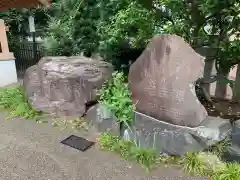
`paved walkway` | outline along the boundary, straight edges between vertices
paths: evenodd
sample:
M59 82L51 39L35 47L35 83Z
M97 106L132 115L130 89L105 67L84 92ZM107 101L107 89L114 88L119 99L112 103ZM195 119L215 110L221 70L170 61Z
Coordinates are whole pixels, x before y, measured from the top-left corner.
M59 142L72 134L84 137L90 139L94 139L94 134L87 132L72 133L72 130L68 129L61 130L58 128L53 127L49 124L39 124L34 121L22 120L5 120L0 113L0 180L142 180L181 179L180 176L185 176L182 172L176 169L160 168L150 174L145 173L142 168L136 164L132 164L124 160L121 160L117 155L107 152L100 151L96 146L85 152L81 152L61 144Z

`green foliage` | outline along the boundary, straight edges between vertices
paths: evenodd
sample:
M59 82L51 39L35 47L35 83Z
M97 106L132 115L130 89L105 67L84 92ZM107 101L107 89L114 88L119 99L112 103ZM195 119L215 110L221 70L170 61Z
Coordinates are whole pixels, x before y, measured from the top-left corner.
M131 149L132 159L133 159L142 166L142 167L147 169L148 170L153 168L157 163L157 158L159 153L157 153L157 151L153 149L147 148L145 148L135 147Z
M210 147L209 151L214 153L215 154L219 155L220 156L224 153L225 153L227 149L231 144L231 139L229 138L227 138L223 140L216 144L211 147Z
M132 148L135 147L135 143L130 141L119 140L118 143L114 144L114 148L113 146L115 152L119 153L124 159L130 159L132 154L130 153L133 152Z
M165 156L159 155L159 153L152 149L144 148L137 147L135 143L130 141L121 140L117 136L113 136L108 133L104 133L100 136L99 143L101 149L108 150L115 152L121 155L125 159L134 161L140 164L144 168L149 171L155 167L159 162L159 158L161 163L168 164L176 165L178 164L182 166L185 171L194 175L210 176L214 180L236 180L240 175L240 164L236 163L227 163L222 162L218 159L216 155L209 153L188 153L182 157L177 157Z
M36 35L41 36L42 36L46 25L49 19L49 10L46 8L35 8L27 9L24 8L20 9L10 9L6 11L0 11L0 19L4 20L6 25L9 27L8 36L10 47L15 47L15 46L20 40L20 38L25 38L25 37L30 35L29 28L28 19L29 15L31 15L35 17L35 19Z
M79 55L82 51L87 56L91 55L91 53L95 52L98 46L97 21L99 18L99 13L96 8L97 2L93 1L94 0L89 1L83 0L72 0L68 1L64 0L59 0L55 3L53 3L53 11L44 42L45 49L47 54L54 55L66 55L64 56Z
M101 38L100 47L99 47L101 54L104 58L104 59L109 60L115 65L119 68L122 64L129 65L129 61L135 61L138 56L139 56L141 52L145 47L150 38L152 38L155 31L155 24L156 20L153 12L145 8L138 3L133 1L126 6L118 11L108 20L101 23L99 29ZM139 52L135 55L134 54L135 52Z
M47 55L51 55L60 56L62 55L67 56L72 55L73 51L74 44L71 34L72 36L72 26L73 26L71 22L63 20L63 21L55 19L56 18L51 18L51 20L49 23L47 34L44 39L44 45L46 52Z
M239 179L240 175L240 164L236 163L230 163L224 168L220 169L215 172L211 178L214 180L235 180Z
M115 136L111 136L111 135L107 133L103 133L100 137L99 142L100 147L103 149L109 150L110 151L114 151L114 149L115 145L119 142L119 138Z
M205 170L205 165L204 161L199 158L197 153L186 153L188 154L184 157L182 159L180 162L182 165L183 163L184 169L187 172L191 172L189 173L194 174L203 175Z
M125 83L125 78L123 73L114 72L111 79L109 80L103 85L101 91L100 89L98 95L99 93L100 99L99 97L99 102L106 106L112 113L114 113L120 124L122 122L127 125L132 123L134 106L131 99L131 94L128 88L128 84Z
M158 154L155 150L136 147L136 145L134 142L121 140L118 137L110 135L111 134L105 133L103 134L102 134L99 140L99 144L102 149L108 150L116 152L122 156L124 158L130 160L132 160L138 163L144 168L148 171L155 167L156 163L157 165L157 160Z
M0 89L0 107L5 109L9 111L9 115L8 118L20 117L20 116L25 118L28 119L33 119L37 120L40 118L41 114L41 113L33 108L28 102L24 94L24 91L22 87L20 85L19 87L11 88L4 88Z
M118 11L116 15L111 18L110 17L110 22L103 27L102 27L104 34L103 34L105 38L104 39L108 42L102 42L103 45L110 44L108 45L120 44L123 42L128 42L130 47L137 48L141 48L145 46L149 39L153 36L154 30L155 29L154 24L155 20L152 12L142 7L137 3L133 1L126 8L119 11Z
M53 3L53 11L44 43L47 53L51 55L77 55L82 52L89 56L96 51L100 51L102 57L106 60L112 61L116 68L120 68L122 64L129 66L129 61L135 61L136 59L141 53L149 39L152 37L155 31L156 19L153 12L145 8L135 1L124 0L120 2L115 0L88 1L84 0L73 0L69 1L59 0L55 3Z
M177 34L181 36L194 47L208 46L212 48L219 48L215 55L217 62L217 70L220 72L228 72L233 65L238 64L239 60L240 49L236 47L238 47L239 43L240 9L240 5L238 0L234 0L228 1L227 0L221 1L212 0L192 1L166 0L151 0L147 1L141 0L137 0L142 4L150 9L155 9L156 16L160 17L165 18L165 22L159 28L159 33L172 33ZM235 39L231 38L235 36Z

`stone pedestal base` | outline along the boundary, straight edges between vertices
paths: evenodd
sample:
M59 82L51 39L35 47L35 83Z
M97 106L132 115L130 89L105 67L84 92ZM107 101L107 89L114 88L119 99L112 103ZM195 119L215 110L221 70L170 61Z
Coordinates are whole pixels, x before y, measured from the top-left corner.
M213 145L221 141L230 136L232 130L232 126L228 120L224 120L220 118L211 117L207 117L198 127L193 128L175 125L158 120L151 117L135 111L134 125L130 133L128 129L125 130L124 135L124 139L130 139L136 142L138 146L146 148L154 148L160 152L165 153L171 155L184 155L188 152L198 152L208 148Z
M114 135L119 136L120 136L120 128L116 118L112 112L108 110L106 106L100 104L96 104L98 105L95 105L88 110L85 117L84 118L100 132L109 132Z

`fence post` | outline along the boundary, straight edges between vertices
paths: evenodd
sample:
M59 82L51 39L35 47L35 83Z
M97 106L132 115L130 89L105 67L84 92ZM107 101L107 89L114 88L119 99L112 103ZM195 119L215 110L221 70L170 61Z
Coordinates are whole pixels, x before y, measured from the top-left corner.
M35 61L37 57L36 52L37 54L36 40L36 36L35 32L32 32L33 42L33 53L34 61Z
M34 61L36 58L36 39L35 35L36 37L35 32L35 27L34 16L29 16L29 27L31 34L32 32L33 44L33 55Z

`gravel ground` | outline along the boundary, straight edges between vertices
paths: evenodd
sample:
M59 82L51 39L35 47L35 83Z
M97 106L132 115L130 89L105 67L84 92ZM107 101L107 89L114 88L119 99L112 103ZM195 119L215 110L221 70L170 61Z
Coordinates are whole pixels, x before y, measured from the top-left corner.
M198 177L188 177L180 170L173 168L159 168L150 173L146 173L139 165L130 163L120 158L115 154L101 151L96 145L87 151L85 152L81 152L60 143L60 141L73 134L84 137L93 141L97 137L96 133L84 131L73 131L72 129L52 127L51 123L40 124L33 121L17 119L11 120L5 120L2 114L0 114L0 168L0 180L124 180L170 180L205 179Z

